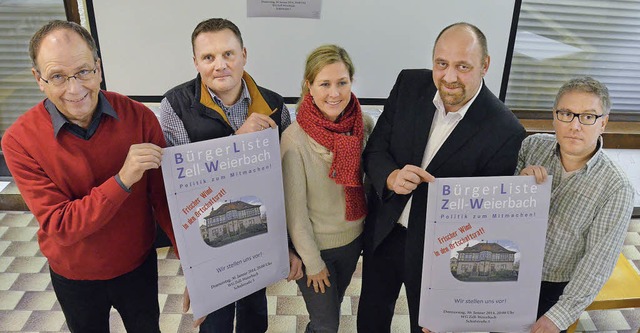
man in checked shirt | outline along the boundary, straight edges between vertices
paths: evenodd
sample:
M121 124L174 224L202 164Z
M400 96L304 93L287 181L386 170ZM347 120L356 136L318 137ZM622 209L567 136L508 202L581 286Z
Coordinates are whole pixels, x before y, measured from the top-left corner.
M239 29L234 23L225 19L213 18L201 22L197 25L191 36L194 64L198 73L197 77L170 90L166 93L160 105L161 117L161 126L168 146L173 146L222 137L259 131L268 128L278 128L281 134L291 121L289 113L282 97L274 92L258 86L249 74L243 70L248 56ZM234 318L237 310L236 332L265 332L267 328L267 306L265 288L222 308L195 322L195 326L200 325L200 332L207 333L214 332L233 333ZM302 262L290 249L289 256L291 268L288 280L302 278ZM189 294L185 289L184 311L189 309Z
M536 134L525 139L520 150L516 174L535 176L538 183L546 181L548 173L553 175L551 203L544 258L541 289L538 310L538 319L531 329L531 333L558 332L568 328L594 299L612 272L622 247L633 207L633 188L625 173L602 151L603 141L601 135L605 130L611 106L608 90L605 85L589 77L571 79L561 87L555 99L553 126L556 134Z

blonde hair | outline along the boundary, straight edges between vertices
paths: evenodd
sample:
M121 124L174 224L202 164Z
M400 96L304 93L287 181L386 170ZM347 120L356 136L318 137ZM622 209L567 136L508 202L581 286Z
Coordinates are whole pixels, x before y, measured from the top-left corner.
M344 63L349 73L350 80L353 80L353 76L355 71L353 64L347 52L342 47L331 44L329 45L323 45L317 48L310 53L306 60L305 69L301 87L301 96L296 106L299 106L305 95L309 93L309 89L307 83L312 84L320 71L328 65L340 62Z

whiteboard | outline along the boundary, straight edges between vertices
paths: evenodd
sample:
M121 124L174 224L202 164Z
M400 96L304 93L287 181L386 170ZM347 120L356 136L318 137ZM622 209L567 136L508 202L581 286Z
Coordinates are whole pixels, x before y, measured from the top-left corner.
M248 18L246 0L196 0L184 1L162 0L86 0L92 31L99 44L106 88L147 101L159 101L161 95L174 86L194 78L197 73L192 61L191 32L200 21L213 17L222 17L231 20L240 28L247 51L248 62L245 68L254 78L259 85L275 91L286 97L299 97L306 56L317 46L328 43L338 44L348 51L356 68L352 90L361 99L386 99L399 72L406 68L432 68L431 57L434 40L442 29L451 23L465 21L478 26L487 36L491 63L485 82L497 96L500 92L512 29L514 13L520 0L455 0L443 1L407 0L322 0L321 19L279 18Z

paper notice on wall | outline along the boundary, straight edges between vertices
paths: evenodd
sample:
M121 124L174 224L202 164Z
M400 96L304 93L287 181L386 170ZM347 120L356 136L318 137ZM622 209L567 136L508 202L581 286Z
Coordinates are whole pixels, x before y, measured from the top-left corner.
M303 18L320 19L322 3L322 0L247 0L247 17L275 17L298 18Z

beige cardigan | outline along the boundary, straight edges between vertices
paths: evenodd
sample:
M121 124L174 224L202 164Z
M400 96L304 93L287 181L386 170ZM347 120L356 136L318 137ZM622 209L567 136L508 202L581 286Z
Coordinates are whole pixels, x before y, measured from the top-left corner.
M306 273L310 275L316 274L326 267L320 255L321 250L340 247L348 244L357 238L363 231L364 218L356 221L347 221L344 214L346 209L344 187L337 184L328 177L333 155L330 151L307 135L297 122L293 122L282 134L281 145L282 164L287 222L288 231L291 239L306 268ZM364 124L365 142L373 126L373 120L369 117L364 115Z

